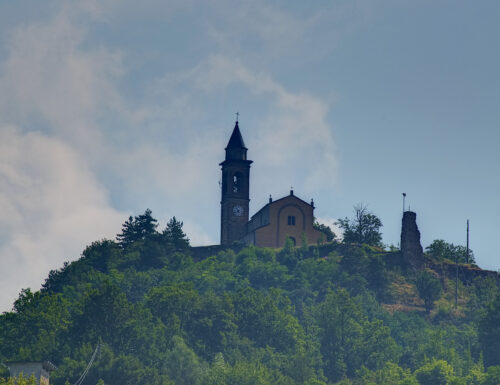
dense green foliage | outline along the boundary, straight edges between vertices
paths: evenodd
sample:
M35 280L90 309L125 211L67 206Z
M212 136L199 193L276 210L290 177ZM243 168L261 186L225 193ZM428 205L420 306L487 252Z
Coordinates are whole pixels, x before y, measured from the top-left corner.
M431 272L427 270L423 270L417 274L416 283L417 290L420 297L424 302L426 311L429 314L434 306L435 301L439 299L442 293L442 289L441 284L438 278L434 276Z
M475 260L473 251L469 249L468 252L466 247L459 245L455 245L452 243L448 243L441 239L436 239L428 246L426 248L427 253L433 257L437 259L446 259L453 262L456 260L460 263L466 263L475 264Z
M479 277L460 288L460 308L452 309L454 291L428 272L417 274L393 263L397 254L365 245L330 244L327 255L318 247L294 247L290 242L281 250L247 247L238 252L231 249L222 249L210 257L198 259L182 229L182 223L173 218L162 233L158 231L149 209L144 215L128 219L117 242L109 240L96 241L85 249L80 259L50 273L41 291L22 290L12 310L0 316L0 362L49 359L59 368L50 376L53 385L73 384L84 370L97 344L101 344L100 352L86 379L85 384L116 385L302 385L355 384L404 385L443 384L484 385L500 383L500 294L495 280ZM435 290L431 299L435 307L426 309L418 294L417 285L427 273Z
M314 221L313 226L315 229L323 233L324 238L323 240L327 242L332 242L336 237L335 233L334 233L330 227L324 224Z
M368 210L367 206L360 203L354 207L354 218L350 219L348 218L338 219L337 224L343 231L343 242L348 243L365 244L375 246L382 246L382 235L380 229L382 226L381 220L375 215Z
M500 365L500 296L497 296L495 300L488 306L479 324L479 339L485 355L484 360L486 365Z
M36 381L34 376L28 377L30 378L25 378L21 375L17 378L0 378L0 385L37 385L37 381Z

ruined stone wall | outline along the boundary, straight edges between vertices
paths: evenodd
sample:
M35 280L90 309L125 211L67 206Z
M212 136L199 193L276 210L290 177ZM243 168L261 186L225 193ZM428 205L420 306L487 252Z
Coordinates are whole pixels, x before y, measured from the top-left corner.
M411 211L403 212L400 249L401 247L401 255L404 262L407 263L415 269L419 269L423 267L424 264L423 249L420 242L420 233L416 221L416 213Z

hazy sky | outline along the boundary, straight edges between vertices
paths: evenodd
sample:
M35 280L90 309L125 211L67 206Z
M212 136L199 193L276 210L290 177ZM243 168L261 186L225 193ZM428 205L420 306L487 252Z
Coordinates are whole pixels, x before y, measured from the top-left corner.
M352 216L352 206L362 201L382 220L384 243L399 244L403 192L407 192L407 202L416 213L424 248L435 238L464 245L467 218L471 220L471 247L481 268L500 269L498 252L500 177L499 127L500 53L500 5L499 1L442 0L244 1L145 0L29 1L0 1L0 267L0 311L8 310L22 287L39 288L50 269L60 268L64 261L77 259L85 246L100 238L113 238L129 215L138 215L149 207L164 226L172 215L183 221L193 245L211 244L219 241L220 212L219 167L238 110L241 130L253 163L251 171L251 213L257 211L272 194L275 199L287 194L292 185L300 198L316 200L316 216L329 225L338 217Z

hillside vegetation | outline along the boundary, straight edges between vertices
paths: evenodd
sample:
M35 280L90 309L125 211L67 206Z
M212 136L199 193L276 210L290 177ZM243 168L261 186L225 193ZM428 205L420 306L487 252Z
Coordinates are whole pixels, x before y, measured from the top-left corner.
M449 262L432 260L426 270L416 271L397 263L397 251L388 252L379 247L331 242L320 247L303 245L295 248L290 242L281 250L235 245L202 257L199 249L191 248L180 222L173 218L164 231L159 231L150 210L141 215L128 219L116 241L102 240L93 243L84 250L80 259L50 273L40 291L23 290L9 312L0 315L0 362L19 360L51 360L58 368L51 376L51 384L62 385L78 381L98 343L101 348L83 384L130 385L321 385L327 384L434 385L444 384L483 385L500 384L500 297L496 276L479 275L459 282L456 308L454 276L436 268ZM3 368L0 377L9 375ZM467 265L461 265L461 269L473 269Z

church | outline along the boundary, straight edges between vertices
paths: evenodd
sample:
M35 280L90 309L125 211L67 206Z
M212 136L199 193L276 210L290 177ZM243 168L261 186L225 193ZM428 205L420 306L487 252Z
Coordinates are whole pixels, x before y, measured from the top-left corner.
M221 244L230 244L239 241L261 247L283 247L287 236L296 244L300 243L304 233L308 244L320 242L324 237L322 233L313 227L314 217L314 201L308 203L294 195L293 189L289 195L273 201L270 196L269 202L249 218L249 207L250 167L253 161L247 159L247 151L239 128L238 119L225 150L225 160L219 164L222 170L221 197Z

